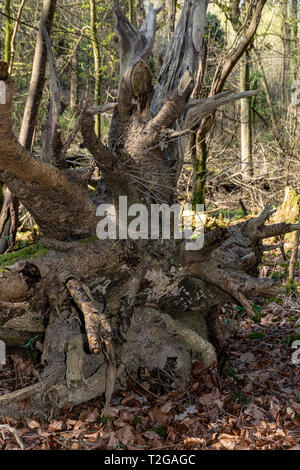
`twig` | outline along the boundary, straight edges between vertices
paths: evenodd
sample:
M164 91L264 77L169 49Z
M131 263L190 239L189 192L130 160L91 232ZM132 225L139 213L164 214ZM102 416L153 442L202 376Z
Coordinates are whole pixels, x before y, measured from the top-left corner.
M157 395L152 392L145 387L133 377L131 376L127 370L126 366L125 369L125 371L129 378L138 385L147 393L148 393L154 397L159 401L163 403L167 403L167 401L162 399Z
M14 436L22 451L23 449L24 451L25 446L18 434L16 429L6 424L2 425L0 425L0 430L2 434L3 440L5 440L4 431L8 431L11 432Z

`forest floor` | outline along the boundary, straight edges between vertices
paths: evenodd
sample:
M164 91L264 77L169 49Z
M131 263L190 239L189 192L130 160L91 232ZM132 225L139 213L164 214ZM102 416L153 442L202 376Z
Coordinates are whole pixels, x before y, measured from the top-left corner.
M300 294L299 289L269 300L259 299L254 307L255 314L253 319L247 318L241 308L224 307L221 315L228 332L228 344L227 359L220 375L215 364L208 368L195 360L189 385L185 391L167 390L159 382L150 386L145 376L138 381L128 378L128 390L114 392L111 411L107 417L100 417L103 404L102 398L62 411L60 415L46 422L35 418L17 420L1 417L0 424L7 424L15 430L26 450L35 449L87 449L171 450L182 449L202 450L235 449L287 449L300 450L300 350L293 349L293 342L300 339ZM0 367L0 394L12 391L29 383L32 379L35 367L29 353L24 350L12 351L5 366ZM267 254L263 268L265 275L286 278L287 265L273 252ZM0 436L0 450L20 449L15 435L6 429ZM300 282L300 274L298 265L296 281ZM294 359L299 358L298 365L291 360L294 352Z

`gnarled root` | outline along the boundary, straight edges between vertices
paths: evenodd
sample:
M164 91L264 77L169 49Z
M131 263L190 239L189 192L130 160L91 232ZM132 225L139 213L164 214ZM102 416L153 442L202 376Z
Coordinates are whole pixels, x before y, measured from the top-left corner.
M259 279L252 274L257 274L257 267L260 263L264 249L262 242L263 239L300 229L300 224L287 224L283 223L270 225L265 225L266 221L275 211L268 205L258 217L246 221L229 228L229 234L226 239L222 244L209 245L204 244L204 249L193 255L187 254L182 251L181 255L184 261L187 265L187 272L193 276L215 285L227 293L242 305L250 316L253 315L252 306L247 297L254 297L260 295L271 297L277 295L281 292L281 285L280 281L271 279Z

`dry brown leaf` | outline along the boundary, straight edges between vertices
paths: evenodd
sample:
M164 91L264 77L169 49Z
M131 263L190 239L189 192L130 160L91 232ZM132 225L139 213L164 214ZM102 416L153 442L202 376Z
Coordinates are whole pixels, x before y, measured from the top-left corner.
M117 431L116 435L119 440L125 445L129 444L127 443L133 444L135 439L132 431L132 427L128 424L122 428Z
M192 447L196 445L202 445L206 442L205 441L203 438L199 438L189 437L185 439L184 440L184 445L188 447Z
M49 425L48 427L48 431L52 432L53 431L58 431L62 430L63 426L63 422L62 420L56 421L57 420L52 420Z
M36 421L32 419L26 419L27 424L30 429L40 428L40 423L39 423Z
M165 413L156 405L148 412L152 423L152 425L156 426L157 425L161 426L165 426L169 424L170 423L172 419L172 415Z

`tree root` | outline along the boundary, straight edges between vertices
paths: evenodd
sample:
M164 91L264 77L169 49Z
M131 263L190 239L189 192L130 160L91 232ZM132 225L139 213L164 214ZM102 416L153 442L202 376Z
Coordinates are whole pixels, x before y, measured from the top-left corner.
M73 278L66 281L66 286L73 299L83 314L85 323L85 327L88 339L90 352L97 355L101 350L101 344L102 344L110 362L115 363L114 354L110 345L112 340L113 334L111 327L106 317L103 313L103 306L96 306L93 298L87 286Z
M274 296L280 291L280 281L272 279L258 279L254 274L263 254L262 234L274 233L274 226L264 226L265 222L273 211L268 206L259 217L225 229L217 230L206 236L203 249L192 253L178 248L178 256L175 260L172 244L162 245L149 244L149 256L145 258L145 247L132 243L83 245L78 244L59 257L55 251L52 259L49 253L46 262L47 269L42 269L42 261L37 262L38 269L44 275L36 278L37 285L28 275L28 271L19 264L11 268L11 272L1 278L4 298L5 294L3 286L9 286L8 279L17 285L15 279L21 280L21 288L15 296L10 290L8 297L10 302L2 303L3 311L25 307L28 315L34 312L35 301L34 292L47 292L50 315L46 329L42 355L43 377L40 383L0 397L0 408L7 414L34 414L34 404L38 403L38 413L43 408L56 410L64 406L76 405L105 393L105 405L102 413L107 413L116 382L123 379L124 368L136 375L141 368L150 370L153 378L157 370L171 386L175 384L177 388L183 387L190 375L192 357L197 358L207 365L215 362L224 349L225 341L217 317L216 309L222 302L234 299L244 306L249 315L253 315L251 303L247 298L259 295ZM201 333L188 315L205 319L206 333ZM295 228L294 224L276 224L276 231L286 232ZM17 326L26 323L26 316L17 315L13 328L17 332ZM25 411L19 409L18 404L29 399L31 404ZM104 245L110 254L107 272L105 266L106 259L103 252ZM215 341L213 346L208 337L207 328ZM84 351L86 339L91 355ZM82 267L83 263L89 267L88 276ZM157 305L157 310L146 305L153 305ZM21 292L27 300L21 299ZM116 269L121 264L123 268Z
M229 228L229 235L222 244L210 247L210 251L205 250L204 244L204 251L200 250L196 256L183 253L180 253L189 265L187 270L190 274L218 287L229 294L241 304L251 317L254 313L250 302L247 296L254 297L260 295L271 297L278 295L281 291L281 282L273 279L259 279L251 275L260 263L264 249L261 239L266 238L296 230L300 228L300 224L287 224L283 223L266 226L265 223L271 215L275 212L269 204L258 217L246 221ZM209 261L207 261L207 255L211 255Z

